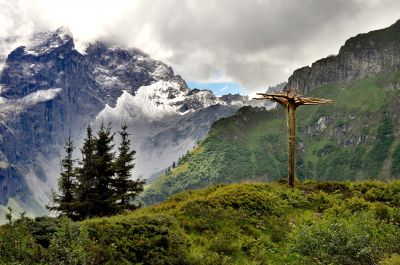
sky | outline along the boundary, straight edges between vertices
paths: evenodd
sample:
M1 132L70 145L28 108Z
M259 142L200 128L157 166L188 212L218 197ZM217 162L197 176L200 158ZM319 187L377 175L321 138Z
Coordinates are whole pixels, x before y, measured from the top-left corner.
M400 19L400 0L394 0L154 0L0 0L0 56L4 56L12 49L27 42L28 36L33 33L45 30L54 30L61 26L69 27L74 36L78 50L83 48L85 43L98 40L107 41L123 47L135 47L168 64L187 81L190 87L209 88L218 93L238 92L244 94L251 94L257 91L265 91L268 87L285 81L295 69L308 65L321 58L338 53L340 48L349 37L376 29L387 27Z

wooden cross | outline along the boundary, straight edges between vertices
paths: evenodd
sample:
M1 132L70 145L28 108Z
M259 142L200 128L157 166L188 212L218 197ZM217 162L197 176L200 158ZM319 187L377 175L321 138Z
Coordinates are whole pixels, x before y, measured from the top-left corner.
M303 105L314 105L334 103L329 99L323 99L308 97L302 97L295 91L286 91L281 93L258 93L256 94L262 97L254 98L260 100L270 100L274 101L278 103L286 109L287 113L288 139L288 182L289 186L294 187L295 173L295 142L296 120L296 107Z

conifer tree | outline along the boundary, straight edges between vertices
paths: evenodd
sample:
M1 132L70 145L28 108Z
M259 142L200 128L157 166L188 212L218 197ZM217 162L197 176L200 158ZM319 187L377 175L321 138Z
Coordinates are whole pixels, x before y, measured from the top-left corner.
M121 139L120 147L118 148L119 154L115 162L115 169L116 175L115 184L116 198L118 201L118 210L121 211L134 208L134 206L130 204L130 201L136 197L143 189L144 181L140 180L131 180L131 172L135 165L134 162L134 156L136 152L133 148L131 151L130 144L129 134L127 131L127 125L125 124L121 126L121 131L119 132Z
M60 176L58 180L58 184L59 194L53 193L53 206L47 206L48 209L54 211L58 211L64 214L70 218L74 218L76 214L75 211L76 204L75 203L75 193L77 185L76 171L74 165L75 161L73 158L73 153L74 149L72 140L70 135L64 147L66 155L61 161L61 171Z
M143 189L144 181L140 180L135 181L130 179L132 170L135 166L134 161L135 150L131 149L127 126L123 125L120 132L121 140L118 157L116 159L113 150L114 146L113 142L115 134L111 132L111 124L105 127L103 123L95 137L90 126L87 127L87 134L81 149L82 159L79 163L80 167L74 167L75 160L72 158L73 146L71 138L65 143L66 157L61 161L62 169L59 180L60 195L55 194L53 199L55 206L47 208L61 212L73 219L83 219L95 216L104 216L114 214L125 210L137 208L131 202Z
M78 177L79 184L77 188L77 211L80 218L89 217L94 215L93 209L96 203L96 199L92 195L94 190L96 179L96 171L95 156L96 140L93 135L92 130L89 125L87 128L87 134L82 149L81 147L82 160L80 163L81 167L78 170Z
M94 216L103 216L112 214L116 212L115 192L113 186L113 181L115 173L114 162L115 155L112 151L114 146L113 141L114 137L114 133L111 132L111 123L106 126L103 123L99 129L95 143L95 175L96 179L94 191L92 195L96 198L96 204L94 205Z

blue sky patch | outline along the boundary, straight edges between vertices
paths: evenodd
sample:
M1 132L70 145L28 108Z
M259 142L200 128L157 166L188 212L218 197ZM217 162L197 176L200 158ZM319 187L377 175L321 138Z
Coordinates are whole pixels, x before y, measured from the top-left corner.
M222 95L231 93L232 94L240 94L245 95L246 93L245 89L242 86L242 85L236 82L204 82L188 81L190 82L186 82L191 89L195 88L202 89L208 89L214 92L215 95L220 96Z

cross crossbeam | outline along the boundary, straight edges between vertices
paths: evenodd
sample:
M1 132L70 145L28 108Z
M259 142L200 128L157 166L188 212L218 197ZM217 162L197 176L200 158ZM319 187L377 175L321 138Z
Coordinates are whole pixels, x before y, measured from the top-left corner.
M258 97L254 99L261 100L269 100L277 102L285 108L287 112L288 139L288 182L289 186L294 187L295 175L295 148L296 115L295 115L297 107L304 105L312 105L329 104L334 102L329 99L324 99L309 97L303 97L296 92L292 91L286 91L282 93L257 93Z

